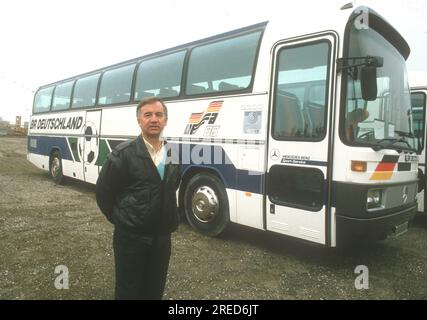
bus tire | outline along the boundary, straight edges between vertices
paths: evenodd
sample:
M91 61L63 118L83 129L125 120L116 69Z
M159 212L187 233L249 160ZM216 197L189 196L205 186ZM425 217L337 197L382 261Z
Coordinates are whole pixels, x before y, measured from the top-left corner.
M184 211L189 224L195 229L205 235L215 237L225 230L229 222L229 208L228 199L224 185L218 177L209 173L199 173L190 179L186 187L184 195Z
M62 184L64 180L63 172L62 167L62 160L60 152L56 151L54 151L51 156L49 162L49 172L52 179L56 184Z

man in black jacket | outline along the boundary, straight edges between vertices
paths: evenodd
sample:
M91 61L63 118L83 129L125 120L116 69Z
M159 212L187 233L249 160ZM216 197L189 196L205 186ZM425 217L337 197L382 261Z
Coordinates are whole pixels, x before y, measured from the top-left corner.
M99 207L108 220L114 224L113 246L115 258L116 283L115 294L115 299L161 299L163 295L171 251L171 233L178 228L178 218L176 192L181 179L180 168L177 161L171 161L171 150L161 136L163 130L167 123L167 109L164 103L158 98L152 97L141 101L137 108L137 119L142 132L136 139L124 142L117 146L110 154L100 173L96 187L96 199Z

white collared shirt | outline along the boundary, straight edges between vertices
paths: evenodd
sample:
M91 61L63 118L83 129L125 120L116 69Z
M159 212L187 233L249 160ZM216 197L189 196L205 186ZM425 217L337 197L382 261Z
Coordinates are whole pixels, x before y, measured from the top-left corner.
M163 159L165 154L165 150L164 141L161 137L160 140L161 142L160 147L158 151L156 151L154 147L143 137L144 142L151 157L156 167L159 166L160 163Z

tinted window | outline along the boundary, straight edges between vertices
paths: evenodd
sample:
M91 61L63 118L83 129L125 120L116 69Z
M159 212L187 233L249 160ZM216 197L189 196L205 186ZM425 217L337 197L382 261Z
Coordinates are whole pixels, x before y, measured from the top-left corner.
M144 61L140 65L138 69L135 90L135 100L139 100L145 97L153 96L157 96L161 98L174 97L180 95L182 72L185 55L185 51L181 51L176 53Z
M405 60L392 37L379 23L369 23L369 28L360 28L354 23L349 24L350 29L344 45L349 47L343 61L344 65L342 72L342 90L344 94L341 99L342 103L340 130L341 137L346 143L381 149L409 150L415 147L413 139L409 138L412 134L409 90ZM376 90L370 85L368 89L370 94L362 93L362 69L366 64L368 56L373 57L380 57L382 67L370 68L375 71L376 85Z
M283 49L278 53L275 86L273 129L273 137L278 140L291 139L297 139L318 140L323 138L326 132L325 119L327 107L327 89L326 85L328 74L328 64L330 47L328 42L323 42L301 46Z
M69 82L57 85L54 92L53 104L52 105L52 110L61 110L68 109L70 105L71 93L74 81Z
M310 210L317 211L321 209L324 204L324 178L323 174L320 170L312 168L306 168L290 166L280 166L276 165L271 167L269 174L270 182L270 190L269 194L271 202L281 205L285 205L304 208Z
M35 96L34 103L34 109L33 107L34 113L36 113L45 112L50 110L50 107L52 99L52 95L54 87L53 86L51 87L45 88L38 91Z
M426 96L424 93L419 92L415 93L411 93L412 116L413 120L413 125L414 133L416 141L415 140L418 153L421 153L424 147L424 143L425 121L425 116Z
M262 33L260 31L238 37L224 40L198 47L192 50L189 62L186 92L188 94L198 94L214 92L223 92L247 89L251 82L259 40Z
M74 90L72 108L87 107L94 106L96 99L96 93L98 84L99 74L96 74L77 80Z
M103 105L108 104L122 103L130 101L131 89L135 64L126 66L107 71L106 71L102 77L100 88L99 99L99 104Z

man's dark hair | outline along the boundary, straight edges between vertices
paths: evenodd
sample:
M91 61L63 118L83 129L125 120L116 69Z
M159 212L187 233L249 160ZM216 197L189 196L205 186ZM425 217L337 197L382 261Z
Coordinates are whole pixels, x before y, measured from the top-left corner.
M159 102L162 104L166 120L168 117L168 112L167 108L165 104L160 98L154 97L146 97L148 98L143 98L139 103L136 110L136 115L138 119L139 117L139 113L141 108L145 105L154 103Z

